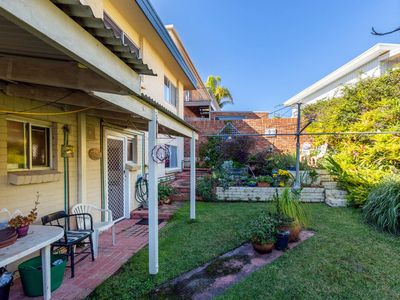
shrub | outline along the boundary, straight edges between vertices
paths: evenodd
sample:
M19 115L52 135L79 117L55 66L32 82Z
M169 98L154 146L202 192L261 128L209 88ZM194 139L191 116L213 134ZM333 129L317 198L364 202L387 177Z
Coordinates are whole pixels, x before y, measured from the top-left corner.
M366 221L371 224L382 230L384 230L394 234L400 234L400 176L389 177L385 179L380 183L373 187L368 195L366 203L363 209L363 214Z
M254 148L255 141L254 138L245 136L238 136L226 141L222 142L221 147L221 152L219 153L223 158L225 160L231 160L235 163L238 163L242 165L248 164L250 155L250 151ZM235 165L238 167L239 165Z
M162 201L166 200L167 199L172 195L175 193L175 189L169 184L165 184L159 184L158 187L158 199Z
M216 184L216 180L210 176L206 176L201 178L197 181L197 185L196 189L197 193L203 200L204 201L208 202L217 200L217 197L215 192Z
M217 168L223 163L223 159L221 156L221 147L222 141L220 138L214 137L209 137L207 140L199 145L199 157L200 161L202 161L204 165L202 166L212 168Z
M307 129L307 133L320 132L352 132L400 131L400 69L395 69L380 77L363 79L356 84L344 87L341 97L319 102L304 107L304 115L314 115L317 119ZM340 167L338 178L340 183L348 190L350 204L357 206L363 206L372 186L379 183L384 177L400 172L400 135L370 135L355 135L344 135L314 136L314 145L328 143L331 154L335 164L334 168Z

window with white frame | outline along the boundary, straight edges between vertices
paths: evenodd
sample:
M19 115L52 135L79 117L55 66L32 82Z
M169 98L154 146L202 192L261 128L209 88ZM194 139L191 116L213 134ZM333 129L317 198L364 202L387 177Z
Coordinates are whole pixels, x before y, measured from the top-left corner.
M138 141L137 136L135 136L133 137L128 139L127 142L127 161L130 162L135 163L135 165L138 161Z
M164 76L164 100L174 106L178 105L177 104L177 89L168 78Z
M177 146L170 145L168 146L169 152L169 158L166 160L165 165L166 168L177 168L178 166L177 150Z
M51 128L33 123L23 121L7 120L7 170L19 170L40 169L51 168Z

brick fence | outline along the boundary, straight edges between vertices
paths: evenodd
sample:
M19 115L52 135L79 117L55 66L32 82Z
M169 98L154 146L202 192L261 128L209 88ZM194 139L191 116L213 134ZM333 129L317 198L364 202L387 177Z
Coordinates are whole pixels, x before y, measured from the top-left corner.
M218 134L224 127L227 123L231 123L241 134L265 134L267 129L274 129L278 133L295 133L297 126L297 118L269 118L267 113L253 113L247 118L240 120L217 120L214 113L210 119L190 121L188 122L199 130L199 140L197 144L197 151L200 144L208 139L204 135ZM255 148L251 151L253 154L270 148L272 146L275 151L292 152L295 150L295 136L258 136L254 137L256 141ZM218 112L218 115L231 116L245 115L244 113L232 112ZM189 157L189 151L190 147L189 143L189 139L185 139L185 157ZM307 137L301 137L301 143L311 140Z

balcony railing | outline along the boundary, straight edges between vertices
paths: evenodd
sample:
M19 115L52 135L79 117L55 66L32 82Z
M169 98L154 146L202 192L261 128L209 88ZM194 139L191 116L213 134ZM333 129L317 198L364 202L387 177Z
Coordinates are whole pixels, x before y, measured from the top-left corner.
M213 97L210 93L205 87L204 89L188 90L185 91L185 101L213 101Z

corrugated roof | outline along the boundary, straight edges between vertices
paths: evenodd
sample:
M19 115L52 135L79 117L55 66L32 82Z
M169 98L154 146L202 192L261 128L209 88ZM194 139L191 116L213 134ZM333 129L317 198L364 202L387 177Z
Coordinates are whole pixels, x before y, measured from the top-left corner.
M137 53L133 52L128 45L123 43L121 37L117 37L112 29L107 27L103 19L95 17L91 8L87 5L82 4L79 0L50 0L75 21L110 50L138 74L156 76L156 74L145 64L142 59L138 57Z

